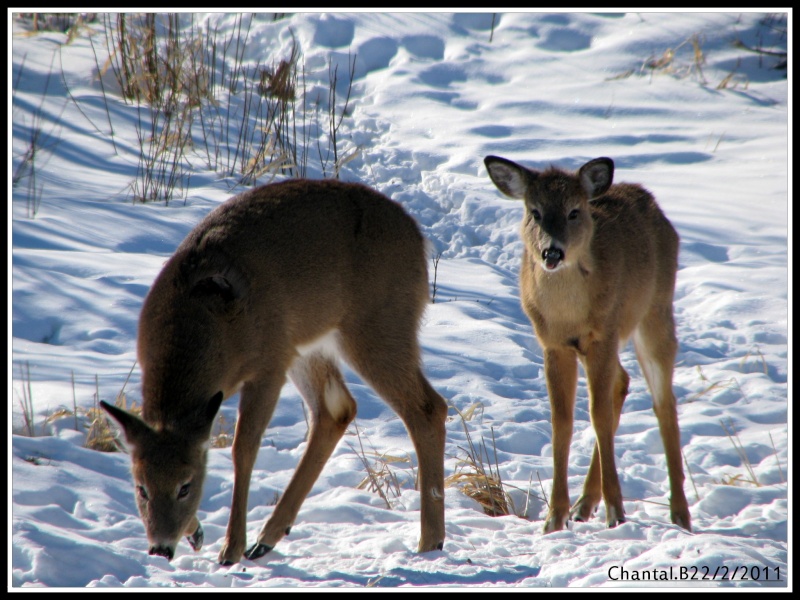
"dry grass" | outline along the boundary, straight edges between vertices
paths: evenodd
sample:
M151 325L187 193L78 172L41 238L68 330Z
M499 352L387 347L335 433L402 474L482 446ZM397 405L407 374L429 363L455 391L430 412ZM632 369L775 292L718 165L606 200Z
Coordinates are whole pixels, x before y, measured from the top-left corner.
M690 466L683 450L681 450L682 458L683 456L685 466L691 482L698 502L701 500Z
M400 497L403 489L417 489L416 478L398 477L398 472L394 465L411 465L411 460L409 456L404 457L375 452L365 452L359 455L368 475L355 487L379 494L386 504L387 508L391 508L390 496L396 499Z
M698 365L696 368L699 375L704 384L708 384L702 390L686 398L685 403L694 402L707 395L713 392L726 389L737 389L744 399L746 397L742 388L737 379L733 377L722 381L711 382L702 371L702 368Z
M732 422L729 418L727 426L721 419L720 423L734 448L741 459L747 473L747 476L739 474L731 476L724 476L721 482L725 485L736 485L744 483L755 485L760 488L762 484L758 481L746 452Z
M43 193L43 183L40 174L47 164L60 140L59 135L61 127L59 123L62 115L67 105L65 101L50 127L46 126L48 110L45 105L49 90L55 57L55 52L51 59L50 68L44 82L38 107L32 111L30 123L26 122L25 115L14 115L14 120L17 125L27 129L27 147L19 158L19 163L15 169L12 178L12 187L16 188L26 181L26 198L27 216L34 219L38 212ZM25 60L23 59L18 75L13 84L12 101L12 106L17 106L16 97L19 82L25 74Z
M775 455L777 465L781 479L781 483L786 483L786 479L779 459L777 450L775 446L773 438L771 432L769 435L771 444Z
M432 304L436 302L437 287L438 267L442 255L441 251L431 256L433 267L433 278L431 290L431 302Z
M503 516L513 514L509 507L509 499L503 487L502 481L491 470L487 471L484 465L475 461L473 456L469 456L462 460L458 470L445 479L445 487L454 487L480 504L486 514L490 516Z
M23 423L28 437L35 437L35 427L32 388L31 390L30 364L26 361L24 366L20 363L20 378L22 382L22 393L21 398L17 398L19 404L22 411Z
M763 61L769 57L775 61L771 68L785 71L788 67L788 52L784 50L771 50L766 48L770 46L785 46L788 35L788 13L769 13L761 21L761 26L757 33L756 45L751 47L739 40L733 42L734 47L759 55L759 66L764 66Z
M124 448L119 442L116 429L111 426L108 415L99 405L100 398L99 383L97 376L95 376L95 390L93 406L86 413L89 424L85 444L86 448L104 452L114 452ZM134 363L122 388L116 397L114 404L118 407L141 417L141 406L135 403L128 403L124 389L136 364Z
M743 398L747 397L739 382L734 376L727 379L713 382L703 373L701 366L697 365L696 368L698 374L705 387L700 391L687 397L686 402L693 402L713 392L726 389L737 389ZM752 350L747 352L739 361L739 367L744 374L748 373L761 372L765 375L769 376L769 371L766 359L758 347L756 347Z
M680 78L696 76L702 84L707 83L702 70L706 62L706 58L702 46L704 39L700 34L695 34L673 47L667 48L659 55L652 55L643 61L639 69L639 74L665 74Z
M445 487L455 489L475 500L480 504L487 515L496 516L519 514L501 479L495 450L494 466L489 458L489 450L483 438L479 446L474 445L465 424L469 449L460 448L465 454L459 460L455 473L445 478ZM418 477L412 465L411 457L407 455L398 455L374 450L365 450L361 435L356 425L355 430L359 447L350 446L363 465L366 475L356 487L379 495L388 509L392 508L394 500L400 497L404 489L418 489ZM463 412L455 409L464 424L482 411L484 405L476 403ZM527 514L529 495L522 513Z
M696 33L672 47L668 47L659 54L652 54L642 61L637 69L629 69L621 73L605 78L606 81L625 79L635 74L642 76L667 75L679 78L695 77L703 85L708 84L703 69L707 62L706 53L703 48L705 40L704 36ZM749 47L739 39L733 42L734 47L748 52L757 53L762 57L775 57L778 61L774 68L779 69L786 68L787 52L770 50L759 46ZM741 58L735 67L714 88L718 90L734 89L740 86L747 90L750 79L738 72L741 62ZM780 14L766 17L759 36L770 35L779 39L781 35L786 36L785 21L781 30Z
M350 115L355 56L349 65L345 100L338 99L339 77L338 68L329 64L327 98L307 98L304 66L300 64L300 47L294 42L288 57L269 57L262 63L250 65L245 58L253 14L240 14L230 34L224 36L216 30L196 25L193 14L132 14L104 15L102 26L109 58L99 70L101 76L110 70L118 83L124 99L136 107L136 128L140 160L137 176L130 188L135 201L164 200L166 204L186 190L194 158L200 157L207 168L231 179L233 186L270 182L277 174L306 177L310 156L315 150L323 176L338 178L343 167L361 154L359 147L341 155L340 132L344 118Z
M211 448L227 448L232 447L235 429L235 422L230 424L221 411L217 418L217 422L214 429L217 432L212 434L211 441Z
M417 489L417 475L411 467L411 476L405 475L398 476L396 465L412 465L410 456L400 456L374 451L365 451L360 432L354 420L353 426L358 440L359 448L357 449L348 443L351 449L358 457L367 473L365 478L357 485L357 489L363 489L379 495L386 505L387 509L393 508L391 500L399 498L403 489Z
M719 479L715 480L717 484L734 486L749 485L760 487L764 485L758 478L732 421L729 418L727 422L720 420L720 425L734 448L744 467L746 473L723 474ZM694 402L714 392L729 389L735 389L741 394L742 400L747 398L738 380L734 377L724 380L711 382L702 371L701 366L696 366L697 371L705 387L700 391L688 397L686 402ZM760 372L768 376L769 372L767 361L760 349L756 347L744 355L739 362L739 368L745 373ZM785 484L786 480L771 433L769 435L781 481ZM700 495L687 459L684 454L684 462L698 500L700 500Z
M89 409L86 413L89 423L88 429L86 437L85 447L94 450L102 452L115 452L120 450L115 431L110 425L105 412L97 405Z
M494 457L494 465L490 457L485 441L482 436L480 445L476 446L473 442L467 424L484 406L479 403L474 403L463 413L451 405L461 419L466 437L468 448L460 448L465 455L459 462L455 472L445 479L445 487L454 487L475 500L480 504L486 514L492 516L500 516L515 514L513 510L513 503L504 488L497 460L496 445L492 428L492 446Z
M748 351L742 358L740 362L740 366L744 372L753 372L747 370L746 365L751 364L749 361L755 362L756 368L768 376L768 367L764 356L757 346L752 352Z
M724 77L716 87L717 90L736 89L740 84L746 90L749 86L749 80L746 76L740 75L737 72L739 66L739 62L737 62L737 67L732 70L729 74Z
M48 425L60 419L71 416L74 420L74 430L81 431L82 424L86 431L84 446L90 449L107 452L111 452L119 450L114 429L110 426L106 414L99 405L100 398L99 383L99 378L95 375L95 390L92 407L87 410L77 406L77 397L73 372L71 379L72 383L72 409L64 407L55 410L44 418L43 425ZM23 423L23 434L33 438L37 432L31 386L30 366L27 362L20 365L20 378L22 382L22 389L21 396L18 400L22 411ZM116 405L137 415L141 415L141 407L133 403L129 405L125 392L125 388L135 366L135 362L115 400ZM44 430L43 426L40 431Z
M44 31L53 31L64 33L67 37L66 43L69 44L81 33L90 30L88 25L97 21L97 13L16 13L15 18L30 23L32 30L21 35L30 36L36 35Z
M482 402L475 402L465 409L466 410L461 411L451 405L450 407L453 408L462 422L463 423L469 422L478 417L482 418L485 408ZM452 420L454 417L448 417L448 420Z

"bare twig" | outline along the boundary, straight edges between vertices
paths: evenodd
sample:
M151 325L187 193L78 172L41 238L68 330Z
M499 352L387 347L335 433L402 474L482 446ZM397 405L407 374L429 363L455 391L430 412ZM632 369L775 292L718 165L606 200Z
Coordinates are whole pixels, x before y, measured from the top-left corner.
M689 473L690 480L693 486L696 496L698 502L700 501L700 497L694 480L693 475L688 462L684 453L681 451L683 457L687 472Z
M778 468L781 478L781 482L784 483L787 481L782 470L777 450L775 446L774 441L770 432L769 434L771 442L775 455Z

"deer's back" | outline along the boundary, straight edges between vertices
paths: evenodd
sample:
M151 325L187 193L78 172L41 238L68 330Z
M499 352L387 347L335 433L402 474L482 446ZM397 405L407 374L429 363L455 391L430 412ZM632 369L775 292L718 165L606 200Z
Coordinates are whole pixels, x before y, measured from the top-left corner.
M138 353L143 372L145 405L153 420L166 418L155 415L163 409L178 414L181 406L167 407L193 394L202 398L222 389L226 396L255 372L272 364L285 367L299 345L307 344L357 318L366 317L388 306L394 308L399 318L415 326L428 298L428 285L424 240L414 220L396 203L364 185L332 181L292 180L249 190L218 206L185 238L156 279L144 303L139 325Z
M676 231L664 215L651 194L639 184L614 184L606 194L592 201L591 206L594 228L592 251L598 269L619 273L627 279L638 278L674 281L677 262L679 240Z

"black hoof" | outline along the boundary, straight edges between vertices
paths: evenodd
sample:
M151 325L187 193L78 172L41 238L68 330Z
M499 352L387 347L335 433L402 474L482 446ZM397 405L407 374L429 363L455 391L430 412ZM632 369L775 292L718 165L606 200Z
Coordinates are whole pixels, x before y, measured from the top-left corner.
M149 555L154 555L161 556L165 557L168 561L171 561L174 555L174 552L172 548L165 546L154 546L149 549Z
M620 518L607 523L607 527L610 528L614 528L618 526L619 525L626 523L626 519L624 518Z
M199 523L196 530L193 534L186 536L187 541L195 552L199 551L202 547L204 540L204 531L201 525Z
M224 560L226 561L221 561L219 562L220 566L227 567L229 567L233 565L234 564L232 561Z
M263 556L269 552L274 548L264 544L257 543L245 552L245 557L251 560L255 560Z

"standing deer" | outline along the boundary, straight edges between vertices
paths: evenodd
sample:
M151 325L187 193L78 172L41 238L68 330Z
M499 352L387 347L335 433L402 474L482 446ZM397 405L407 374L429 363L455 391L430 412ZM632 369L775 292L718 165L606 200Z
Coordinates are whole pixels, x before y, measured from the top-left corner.
M397 203L363 185L336 181L292 180L256 188L234 197L216 208L188 235L162 269L145 300L139 323L137 352L142 371L142 418L103 402L103 408L120 424L131 455L136 498L153 554L172 558L182 534L196 551L203 545L203 530L197 518L213 421L222 401L239 390L239 412L232 449L234 481L231 515L218 561L224 565L265 555L289 532L302 503L357 410L336 362L342 356L398 414L407 428L418 456L421 500L421 553L444 547L444 458L446 403L422 374L417 330L428 299L427 261L424 240L414 220ZM252 546L245 553L248 498L251 475L262 437L271 418L287 373L307 403L311 416L308 445L283 495Z
M562 531L570 517L581 522L589 519L604 498L609 528L625 521L621 491L614 456L614 439L630 378L619 362L619 350L632 334L637 356L650 390L666 455L671 491L670 506L672 522L691 531L689 507L683 490L684 477L681 460L680 437L672 379L677 346L673 316L673 304L679 237L648 191L636 184L612 184L614 165L610 158L597 158L586 163L574 174L552 167L540 173L495 155L483 160L493 182L503 194L524 201L525 213L520 230L524 246L520 276L521 304L532 323L543 352L545 375L551 407L554 470L552 497L543 532ZM577 360L581 360L588 382L591 420L596 434L596 443L582 495L570 509L567 475L578 373Z

